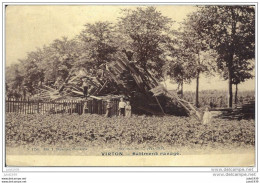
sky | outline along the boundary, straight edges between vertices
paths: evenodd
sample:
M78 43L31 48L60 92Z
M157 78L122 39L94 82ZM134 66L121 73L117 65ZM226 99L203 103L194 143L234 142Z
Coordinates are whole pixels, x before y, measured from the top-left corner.
M5 31L6 35L6 66L10 66L11 64L18 63L18 59L26 58L27 52L34 51L37 47L40 48L51 43L56 39L64 37L72 38L80 33L86 23L93 23L97 21L105 21L116 22L120 14L122 8L136 8L136 6L102 5L95 6L91 5L78 5L40 6L8 6L6 9ZM178 27L177 23L182 21L190 13L196 10L196 6L186 6L162 5L156 7L163 15L173 19L173 20L177 22L174 26ZM228 85L227 81L223 81L219 76L208 78L202 75L200 80L201 86L200 85L201 90L215 89L220 90L226 90ZM254 90L255 87L254 80L249 80L239 86L239 90ZM184 90L195 91L196 85L195 80L190 84L184 84ZM176 88L176 85L172 85L167 81L167 86L170 90Z

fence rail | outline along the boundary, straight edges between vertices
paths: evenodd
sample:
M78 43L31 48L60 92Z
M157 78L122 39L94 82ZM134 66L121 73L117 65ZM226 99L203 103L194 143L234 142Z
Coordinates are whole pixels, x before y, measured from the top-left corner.
M57 101L45 101L25 99L21 99L7 98L5 104L5 108L6 112L11 112L27 114L36 114L38 113L43 114L48 113L52 114L63 113L70 113L68 114L76 113L81 114L85 113L98 114L104 114L106 113L106 109L107 101L92 99L94 100L80 101L71 100ZM112 115L118 115L118 105L119 101L115 99L111 100L112 106Z

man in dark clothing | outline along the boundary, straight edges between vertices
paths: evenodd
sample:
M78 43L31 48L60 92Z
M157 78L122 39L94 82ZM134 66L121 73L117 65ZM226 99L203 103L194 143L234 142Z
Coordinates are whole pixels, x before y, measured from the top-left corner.
M110 100L107 101L106 112L105 117L111 117L112 115L112 104Z
M83 93L84 97L87 97L88 95L88 83L86 78L83 82L83 86L82 84L83 88Z

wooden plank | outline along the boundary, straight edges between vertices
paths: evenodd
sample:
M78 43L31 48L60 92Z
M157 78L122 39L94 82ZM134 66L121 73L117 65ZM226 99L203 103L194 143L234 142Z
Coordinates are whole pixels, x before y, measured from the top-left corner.
M58 91L46 85L42 85L42 87L46 88L51 91L53 92L57 92Z
M157 97L155 95L155 98L163 114L165 115L165 113Z
M128 70L127 66L120 60L117 60L118 65L124 70Z
M91 95L88 97L98 100L102 100L102 98L95 96Z
M78 91L72 90L70 91L81 96L83 96L83 93Z
M108 80L106 80L106 82L104 84L97 93L97 95L105 88L108 82Z

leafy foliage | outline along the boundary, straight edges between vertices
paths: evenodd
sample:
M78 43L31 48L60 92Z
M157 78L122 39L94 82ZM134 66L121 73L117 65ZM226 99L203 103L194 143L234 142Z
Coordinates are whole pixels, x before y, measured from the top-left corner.
M49 145L61 146L70 145L68 146L78 145L84 147L96 146L101 147L112 145L115 147L128 146L132 144L150 144L154 147L166 144L173 146L214 146L218 147L222 145L231 146L235 146L254 145L255 141L254 121L243 120L239 121L234 121L214 119L212 123L208 125L203 125L194 119L181 117L155 117L135 116L131 118L115 117L109 119L99 115L92 115L88 114L84 115L39 115L41 114L29 115L10 113L6 115L6 143L8 147L31 145L38 146Z
M135 53L137 62L144 71L150 70L154 73L161 77L162 71L161 69L164 64L164 50L165 44L168 38L167 34L169 33L170 23L172 23L171 19L164 16L153 7L148 7L146 8L138 8L134 10L126 9L122 11L123 15L120 19L119 24L118 22L119 29L126 38L130 49Z
M42 84L56 88L58 88L72 75L77 75L82 70L91 76L98 76L103 75L107 63L117 60L123 60L127 59L139 69L141 73L148 73L159 81L169 77L179 84L182 88L183 83L189 83L193 79L197 78L198 82L200 73L212 73L216 71L220 72L224 79L229 80L230 100L232 104L232 84L239 84L244 81L253 77L252 73L253 67L255 42L255 11L254 7L248 6L199 6L197 11L189 15L185 21L181 23L181 29L177 31L173 31L173 27L176 28L173 20L165 16L154 7L149 6L147 7L139 7L135 9L123 9L121 15L116 23L106 22L96 22L92 24L88 23L79 35L72 39L63 38L54 40L51 44L28 53L26 58L20 61L20 63L7 68L6 77L7 96L20 96L26 93L29 95L34 95ZM78 81L75 85L80 85L82 81ZM116 87L106 86L109 87L114 91ZM198 96L199 87L197 87L197 92L196 96ZM148 77L143 80L149 80Z
M115 37L116 37L115 33L115 29L113 24L109 22L96 22L98 23L91 24L87 24L85 25L85 29L80 33L79 38L78 36L81 45L80 52L81 50L81 55L80 60L81 58L81 64L78 66L84 66L89 68L96 69L101 65L111 61L112 59L113 61L113 55L117 50L117 46L115 42Z
M217 60L217 66L220 72L228 72L229 88L229 107L232 107L232 85L234 81L231 80L235 79L238 81L235 72L239 67L243 67L244 71L250 70L244 63L249 61L254 58L255 54L255 11L254 7L250 6L202 6L197 13L198 15L196 20L200 32L203 36L211 48L215 49L218 55ZM240 76L247 78L247 73Z

